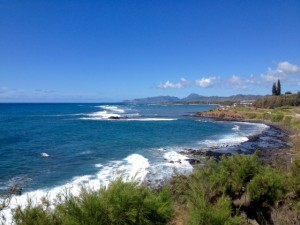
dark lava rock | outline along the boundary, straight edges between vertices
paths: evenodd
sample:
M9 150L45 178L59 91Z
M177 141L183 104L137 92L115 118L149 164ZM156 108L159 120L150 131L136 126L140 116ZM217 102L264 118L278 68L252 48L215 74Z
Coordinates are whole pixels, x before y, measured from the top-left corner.
M188 161L191 165L195 165L200 163L200 161L194 158L191 158L187 159L184 160Z
M110 116L109 119L112 119L117 120L121 118L117 116L116 116Z

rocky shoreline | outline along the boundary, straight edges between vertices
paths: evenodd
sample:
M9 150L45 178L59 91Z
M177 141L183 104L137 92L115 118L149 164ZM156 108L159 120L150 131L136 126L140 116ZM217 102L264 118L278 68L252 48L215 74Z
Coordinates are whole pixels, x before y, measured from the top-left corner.
M274 165L278 162L287 167L293 159L294 155L291 151L292 143L291 137L294 135L295 131L279 124L272 123L264 121L252 120L232 118L207 117L202 114L196 114L195 116L204 120L214 121L221 122L239 122L258 123L270 126L264 131L260 134L251 136L248 137L248 141L232 146L213 147L206 149L185 149L179 153L185 155L189 158L187 160L191 165L202 164L203 159L212 158L219 162L222 156L228 157L234 154L252 154L257 151L258 156L263 164L267 164Z

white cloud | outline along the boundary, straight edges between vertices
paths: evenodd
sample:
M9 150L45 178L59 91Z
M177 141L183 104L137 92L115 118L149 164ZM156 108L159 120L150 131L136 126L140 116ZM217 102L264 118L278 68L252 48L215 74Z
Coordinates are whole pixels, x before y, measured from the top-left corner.
M286 74L283 72L277 69L275 70L270 69L272 68L268 68L268 72L266 74L262 74L261 77L262 80L268 82L274 82L278 80L278 79L285 80L287 79L287 74Z
M280 62L277 64L277 68L275 69L268 68L268 70L266 74L262 74L261 77L262 81L270 82L274 82L278 80L278 79L283 80L288 80L291 76L289 75L300 73L300 68L296 65L294 65L286 61L282 62Z
M185 87L190 85L190 81L184 78L181 78L180 81L181 85Z
M283 71L281 72L289 74L294 73L300 73L300 67L299 67L296 65L290 64L289 62L286 61L278 63L277 69L280 71Z
M190 85L190 81L186 80L188 79L182 78L181 77L180 82L176 83L173 83L169 81L164 82L166 83L161 83L157 85L158 88L165 89L180 89Z
M207 88L213 86L214 83L212 82L217 79L216 78L216 77L210 77L206 78L203 78L199 80L197 80L195 81L197 86L203 88Z
M239 76L233 75L228 79L228 86L235 89L243 90L247 89L247 87L244 83Z
M260 84L260 82L256 77L256 75L255 77L252 73L249 78L244 81L249 84L255 84L253 85Z

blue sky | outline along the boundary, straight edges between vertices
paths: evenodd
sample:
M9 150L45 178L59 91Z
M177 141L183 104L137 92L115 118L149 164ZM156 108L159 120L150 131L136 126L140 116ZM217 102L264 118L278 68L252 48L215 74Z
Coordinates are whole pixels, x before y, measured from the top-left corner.
M214 95L227 96L237 94L270 94L272 83L280 78L283 91L298 92L300 88L300 0L218 1L120 1L111 0L105 1L80 1L72 0L46 1L0 0L0 102L89 102L112 101L162 95L184 97L191 93L209 96Z

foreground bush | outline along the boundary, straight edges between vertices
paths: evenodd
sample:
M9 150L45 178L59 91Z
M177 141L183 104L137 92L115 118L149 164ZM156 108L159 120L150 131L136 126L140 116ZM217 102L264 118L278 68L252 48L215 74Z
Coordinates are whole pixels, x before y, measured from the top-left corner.
M209 224L218 225L241 224L243 220L232 207L232 196L235 196L237 191L240 196L245 188L244 188L258 172L260 166L256 155L250 156L239 156L238 155L228 158L223 157L220 163L217 163L212 160L208 161L206 165L196 170L190 178L188 196L188 223L194 225L192 224L204 225Z
M269 167L265 167L267 168L264 168L253 178L249 184L248 189L251 201L252 202L256 205L264 207L267 207L272 205L276 202L275 201L283 197L284 192L285 194L285 189L283 181L283 177L278 173L273 172Z
M38 224L42 225L46 224L79 225L101 225L116 224L120 225L125 224L166 224L171 218L173 214L173 207L170 194L168 190L163 190L158 193L154 192L143 186L138 186L137 183L125 183L121 180L117 180L106 188L102 188L96 192L89 191L88 189L83 189L80 196L76 197L69 195L65 196L65 201L56 205L55 211L42 204L35 206L29 203L25 209L18 208L14 215L15 223L21 225Z
M292 165L291 169L292 173L292 177L291 178L293 191L297 194L298 198L300 198L300 152L298 152L296 157Z
M57 225L61 224L61 222L59 218L57 218L53 211L49 208L47 204L44 202L38 205L34 203L29 198L27 206L23 209L20 206L16 208L13 216L14 218L14 222L18 225L18 224L27 225L31 224L32 225Z
M251 180L260 170L261 166L256 154L249 156L235 155L229 158L223 158L220 164L221 171L224 177L223 178L225 181L224 185L226 194L232 196L239 195L244 192L247 185Z
M270 220L269 210L272 205L284 195L285 189L283 183L283 177L276 171L270 168L261 165L256 154L248 156L235 155L227 158L223 157L219 163L212 161L208 161L206 166L199 168L190 176L188 196L187 198L188 204L188 220L189 224L196 224L200 225L213 224L211 225L243 224L243 220L239 213L242 211L251 218L255 218L260 224L265 224L262 220Z
M212 204L208 200L203 193L199 192L193 192L190 199L191 200L188 205L188 211L189 215L188 220L188 224L193 225L209 225L207 224L214 225L238 225L242 223L242 218L237 216L232 216L231 202L229 198L224 196L218 198L216 202Z

